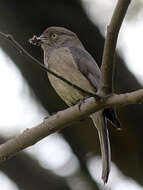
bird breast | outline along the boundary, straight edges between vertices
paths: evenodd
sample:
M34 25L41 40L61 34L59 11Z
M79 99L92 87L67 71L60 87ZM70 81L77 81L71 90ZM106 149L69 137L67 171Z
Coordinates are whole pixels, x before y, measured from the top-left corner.
M48 68L60 75L71 82L84 89L85 90L95 93L95 90L91 85L90 83L83 74L79 71L78 66L75 62L74 58L73 58L72 54L68 48L59 48L52 51L48 59L48 63L47 61L45 61L46 66L48 64ZM77 103L77 101L83 98L87 94L84 94L80 91L74 88L63 81L48 73L48 77L52 85L57 93L63 100L66 104L70 106Z

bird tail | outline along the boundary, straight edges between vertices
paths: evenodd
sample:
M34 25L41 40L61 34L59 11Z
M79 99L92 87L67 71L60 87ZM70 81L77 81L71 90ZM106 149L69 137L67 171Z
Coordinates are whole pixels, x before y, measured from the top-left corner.
M96 127L97 128L99 137L101 150L102 158L102 178L105 184L106 183L107 183L110 171L111 154L110 148L109 135L108 136L107 122L106 118L103 112L104 111L99 111L95 113L90 116L93 121L93 122Z

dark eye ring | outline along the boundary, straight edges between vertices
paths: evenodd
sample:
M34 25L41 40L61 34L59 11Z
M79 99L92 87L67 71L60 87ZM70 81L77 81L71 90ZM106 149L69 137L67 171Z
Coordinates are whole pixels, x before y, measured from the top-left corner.
M54 39L58 38L57 37L57 34L53 33L51 37Z

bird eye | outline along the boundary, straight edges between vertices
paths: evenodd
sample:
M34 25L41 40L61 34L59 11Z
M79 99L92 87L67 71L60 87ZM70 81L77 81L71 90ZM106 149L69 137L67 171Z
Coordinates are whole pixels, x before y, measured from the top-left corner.
M54 33L50 36L54 39L56 39L57 38L57 34Z

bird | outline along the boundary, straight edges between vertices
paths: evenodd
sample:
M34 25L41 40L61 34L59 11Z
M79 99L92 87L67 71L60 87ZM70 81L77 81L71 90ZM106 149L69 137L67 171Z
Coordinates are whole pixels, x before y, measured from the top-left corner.
M100 86L101 71L91 54L87 51L78 37L75 33L68 29L63 27L51 26L46 29L39 37L33 36L30 42L35 45L39 45L43 49L44 55L44 63L47 68L51 70L80 87L81 88L95 94L98 90ZM98 111L90 115L90 119L91 118L98 132L101 150L102 160L102 179L105 185L108 181L110 171L111 159L111 154L109 136L107 126L107 121L111 122L117 129L121 129L121 125L116 113L116 111L112 108L107 108ZM49 73L48 72L48 77L51 84L56 92L65 103L69 106L75 105L79 100L83 100L86 96L86 93L81 92L81 91L74 88L65 82L56 77Z

